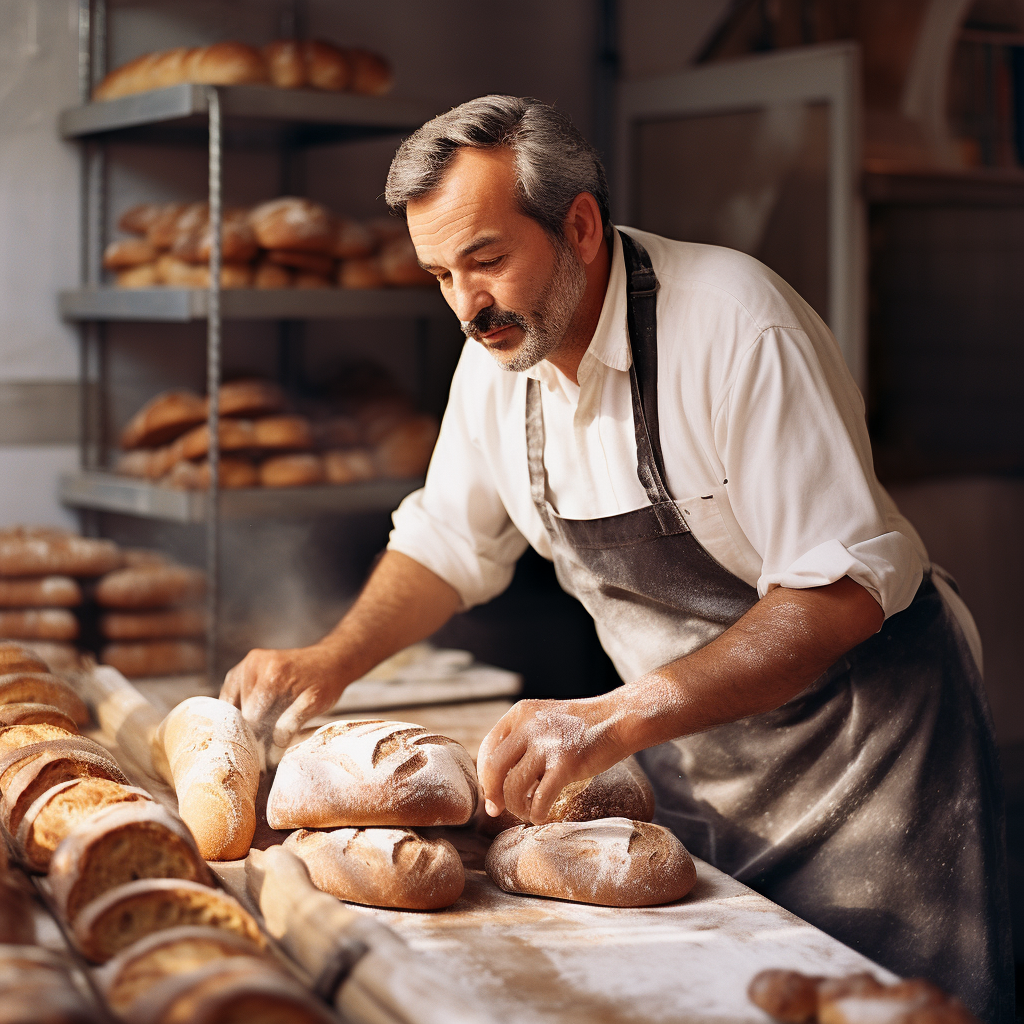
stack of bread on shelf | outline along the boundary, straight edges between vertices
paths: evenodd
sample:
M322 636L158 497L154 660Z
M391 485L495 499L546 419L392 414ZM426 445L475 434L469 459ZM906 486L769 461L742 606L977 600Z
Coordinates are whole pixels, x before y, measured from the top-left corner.
M424 474L439 430L435 418L416 414L409 400L399 397L364 402L352 416L326 415L315 423L305 416L290 414L284 392L272 382L248 378L227 382L220 388L218 437L220 446L219 483L221 488L278 487L353 483L380 477L404 479ZM115 466L118 473L183 489L206 489L209 485L207 400L191 391L162 392L141 408L122 431L120 442L124 452Z
M59 528L18 526L0 530L0 637L30 643L45 657L67 664L76 659L75 641L80 634L80 622L75 612L83 603L82 580L95 578L119 566L123 555L112 541L81 537Z
M367 289L431 285L436 279L420 267L407 229L402 221L384 216L364 223L334 214L323 205L304 198L283 196L250 208L228 208L222 215L222 288ZM104 267L115 273L116 286L128 288L154 287L207 288L210 283L209 265L212 235L208 203L141 204L128 208L117 221L119 229L132 237L113 241L105 249Z
M314 40L280 39L259 49L237 41L226 41L203 47L181 47L145 54L111 71L93 90L93 100L102 101L185 83L216 85L265 84L287 89L310 89L378 96L388 93L393 85L393 75L386 57L361 48L343 48L329 42Z
M158 552L130 550L125 552L125 565L98 579L94 589L94 599L100 610L99 629L103 642L100 652L100 662L111 665L130 678L189 674L204 671L206 664L205 644L206 614L202 603L206 592L205 574L198 569L177 564Z

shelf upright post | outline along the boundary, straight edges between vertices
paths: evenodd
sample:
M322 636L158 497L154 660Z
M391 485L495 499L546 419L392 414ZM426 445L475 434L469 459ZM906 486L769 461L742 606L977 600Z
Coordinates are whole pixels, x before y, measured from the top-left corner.
M89 399L89 376L91 323L84 321L79 325L79 467L84 470L89 466L91 423L91 405ZM79 280L83 288L89 281L91 257L89 239L89 159L88 144L80 144L79 151ZM92 33L91 0L78 0L79 37L78 44L79 98L83 105L89 102L92 84Z
M207 656L208 675L212 684L217 685L217 666L220 602L220 559L219 416L221 373L221 329L222 199L222 127L220 95L216 87L208 87L207 92L209 143L209 213L211 229L211 245L209 261L209 288L207 318L207 375L209 444L208 448L209 482L206 509L206 564L208 589Z

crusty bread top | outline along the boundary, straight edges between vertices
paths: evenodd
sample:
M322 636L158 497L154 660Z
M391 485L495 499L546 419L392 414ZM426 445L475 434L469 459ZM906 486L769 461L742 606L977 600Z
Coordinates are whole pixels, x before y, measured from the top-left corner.
M83 756L108 764L119 772L112 756L99 744L86 736L72 736L44 741L13 750L0 757L0 793L6 794L18 772L30 762L42 758L48 760L56 758ZM118 781L128 782L122 777Z
M188 603L202 599L206 589L205 574L194 568L178 565L140 565L135 567L122 569L107 575L97 583L95 594L97 602L103 607L132 609L161 607Z
M654 794L649 782L631 756L595 777L568 785L558 794L548 814L548 821L584 821L602 818L620 817L647 822L652 820L655 809Z
M76 580L66 575L48 575L40 577L16 578L0 578L0 606L17 608L24 607L73 607L82 604L82 591Z
M281 760L268 800L267 818L273 828L352 826L416 826L465 824L472 816L479 792L475 769L467 751L455 741L410 723L375 720L338 721L319 728L312 736L288 749Z
M0 728L13 725L46 724L58 726L71 734L76 734L80 731L72 718L56 706L37 702L20 702L8 704L0 704Z
M205 400L196 393L185 390L174 390L158 394L141 408L132 418L122 431L120 442L122 449L151 448L175 439L190 428L203 422L206 416Z
M88 724L90 720L89 712L83 700L65 680L47 672L12 672L0 676L0 705L20 703L38 703L52 705L65 713L79 726Z
M0 641L0 675L16 673L49 673L49 667L46 662L28 648L12 641Z
M0 756L31 745L51 740L59 740L78 733L76 728L75 733L56 725L44 723L18 724L6 726L0 726Z
M222 383L219 395L219 416L254 416L278 413L286 407L287 401L285 394L279 385L271 381L253 378L242 378Z
M27 576L62 575L92 577L111 571L121 565L121 556L118 547L113 541L71 535L59 536L42 535L38 536L29 535L21 536L6 534L0 536L0 576L23 577Z

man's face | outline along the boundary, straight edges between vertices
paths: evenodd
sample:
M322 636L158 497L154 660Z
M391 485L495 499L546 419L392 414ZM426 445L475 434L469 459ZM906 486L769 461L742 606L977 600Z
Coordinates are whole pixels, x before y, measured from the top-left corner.
M585 267L569 244L556 243L540 224L520 211L514 193L515 174L512 154L506 150L461 149L455 156L440 187L429 195L407 204L408 226L421 264L438 278L443 295L460 320L465 335L482 343L503 369L522 372L558 350L587 287Z

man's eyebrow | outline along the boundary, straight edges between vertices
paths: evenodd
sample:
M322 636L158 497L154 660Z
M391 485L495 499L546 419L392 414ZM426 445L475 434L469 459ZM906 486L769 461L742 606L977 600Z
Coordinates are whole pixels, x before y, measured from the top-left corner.
M486 235L475 239L457 253L457 258L462 259L481 249L486 247L500 240L500 235ZM435 265L427 264L418 259L417 261L420 267L429 272L433 272L441 268Z

